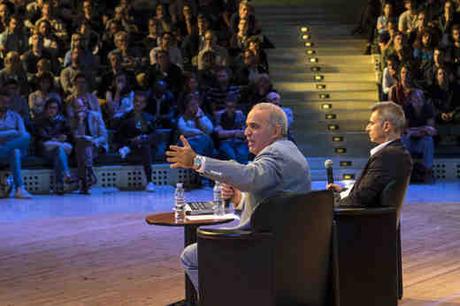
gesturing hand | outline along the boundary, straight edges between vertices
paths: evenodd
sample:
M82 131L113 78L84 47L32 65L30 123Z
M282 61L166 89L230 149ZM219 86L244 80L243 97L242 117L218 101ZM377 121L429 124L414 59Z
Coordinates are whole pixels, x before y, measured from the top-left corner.
M182 148L181 146L171 145L166 153L167 159L166 157L167 162L171 163L170 168L193 168L193 160L197 154L193 150L185 137L181 134L180 139L183 144Z

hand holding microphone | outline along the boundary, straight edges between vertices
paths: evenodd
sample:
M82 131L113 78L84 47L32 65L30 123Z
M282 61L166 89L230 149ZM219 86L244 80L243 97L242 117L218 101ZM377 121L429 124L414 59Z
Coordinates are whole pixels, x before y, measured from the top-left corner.
M324 162L325 169L326 167L327 177L327 189L335 192L339 192L343 191L344 188L341 186L337 184L334 184L333 167L333 161L329 159Z

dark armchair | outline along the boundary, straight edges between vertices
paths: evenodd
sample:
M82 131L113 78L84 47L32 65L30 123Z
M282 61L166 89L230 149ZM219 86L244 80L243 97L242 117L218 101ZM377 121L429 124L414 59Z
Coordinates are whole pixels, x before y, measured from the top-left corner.
M253 213L251 220L251 231L214 230L202 229L198 231L198 247L200 294L201 306L245 306L316 305L329 305L331 295L331 244L333 209L333 195L328 191L318 191L305 194L297 194L277 196L260 204Z

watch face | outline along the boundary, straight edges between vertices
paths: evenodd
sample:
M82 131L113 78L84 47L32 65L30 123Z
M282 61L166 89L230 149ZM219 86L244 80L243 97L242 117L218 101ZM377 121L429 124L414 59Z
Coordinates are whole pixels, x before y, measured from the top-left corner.
M193 165L195 169L201 168L200 167L202 163L201 160L198 156L194 158Z

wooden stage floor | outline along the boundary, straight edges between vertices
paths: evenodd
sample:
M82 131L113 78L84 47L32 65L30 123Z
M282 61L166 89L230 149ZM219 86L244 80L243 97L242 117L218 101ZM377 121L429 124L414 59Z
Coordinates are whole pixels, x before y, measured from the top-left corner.
M180 268L178 256L182 248L183 238L181 229L149 226L143 220L148 213L171 210L173 188L163 187L153 194L141 192L128 192L116 193L97 191L91 196L67 195L63 197L51 196L38 196L32 201L0 200L0 305L133 305L165 305L183 297L183 274ZM405 297L399 305L460 305L460 187L458 183L439 184L426 188L412 185L402 215ZM188 193L188 197L194 199L206 199L211 197L211 189L207 188Z

